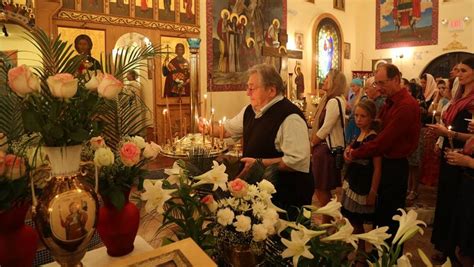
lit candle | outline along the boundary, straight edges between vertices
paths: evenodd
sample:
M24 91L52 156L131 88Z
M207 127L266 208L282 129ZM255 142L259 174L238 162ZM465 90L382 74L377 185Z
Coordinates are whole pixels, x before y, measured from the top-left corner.
M170 115L170 111L168 99L167 95L165 99L166 103L167 115L168 120L168 124L170 136L170 139L173 139L172 129Z
M452 126L448 126L448 138L451 150L452 149L454 149L453 138L453 136L451 132Z
M211 144L211 148L214 147L214 128L213 123L214 115L215 111L214 108L211 108L210 125L210 130Z
M180 95L178 102L179 100L179 123L181 124L180 129L180 136L183 136L183 128L185 124L183 124L183 120L182 107L182 100Z
M166 119L167 121L166 117L167 109L163 109L163 113L162 111L163 117L163 121L164 137L164 144L166 144L167 137L166 134L167 130L165 129L167 128L166 125Z
M184 118L184 122L183 126L184 132L184 136L188 135L187 134L187 121L185 116Z
M205 134L207 126L207 120L205 119L203 119L202 135L203 141L202 139L203 144L203 148L205 145Z
M226 120L226 119L225 115L222 120L219 121L220 131L220 139L221 143L223 143L224 131L224 124Z
M435 111L434 109L432 119L432 124L436 123L435 122L436 109Z

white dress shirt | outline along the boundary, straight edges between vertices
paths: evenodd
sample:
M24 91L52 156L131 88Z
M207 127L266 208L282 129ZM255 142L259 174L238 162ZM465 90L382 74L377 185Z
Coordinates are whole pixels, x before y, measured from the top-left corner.
M309 173L310 159L310 147L307 124L298 114L291 114L281 123L274 142L276 150L283 153L282 161L289 167L294 170L306 173ZM241 137L243 134L243 128L244 114L247 107L244 107L235 117L225 122L224 125L225 130L234 137ZM278 95L273 99L259 111L255 111L255 118L259 118L274 104L284 99L283 95Z

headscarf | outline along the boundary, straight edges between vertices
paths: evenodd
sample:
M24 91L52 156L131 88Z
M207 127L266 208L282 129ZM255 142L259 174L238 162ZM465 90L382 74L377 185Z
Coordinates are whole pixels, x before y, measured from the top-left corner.
M352 78L351 84L358 85L356 86L362 87L363 85L363 80L359 78L354 78L353 80Z
M427 73L426 76L426 86L424 90L424 93L425 101L430 101L433 97L438 91L437 85L435 80L433 76L432 75Z

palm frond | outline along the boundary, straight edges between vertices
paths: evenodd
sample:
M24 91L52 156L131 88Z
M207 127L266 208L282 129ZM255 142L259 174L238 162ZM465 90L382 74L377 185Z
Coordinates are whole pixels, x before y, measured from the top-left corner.
M20 105L21 107L21 99L15 94L11 91L8 85L7 80L7 75L9 67L5 64L0 65L0 128L0 133L5 133L9 140L17 140L24 132L22 121L21 112Z

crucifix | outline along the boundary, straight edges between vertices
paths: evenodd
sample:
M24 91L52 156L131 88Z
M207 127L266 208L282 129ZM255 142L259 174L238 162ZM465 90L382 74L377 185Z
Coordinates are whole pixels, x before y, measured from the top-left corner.
M288 68L288 58L297 59L302 59L303 52L296 50L287 50L286 45L288 40L288 36L285 30L281 30L278 35L280 46L276 47L262 46L262 55L265 59L269 58L275 66L279 72L284 81L287 85L292 84L291 77L289 81L288 76L292 77L292 73L289 73ZM290 89L292 87L287 87L287 91L286 95L289 99L291 94ZM280 64L275 64L277 62ZM267 60L264 61L267 62Z

